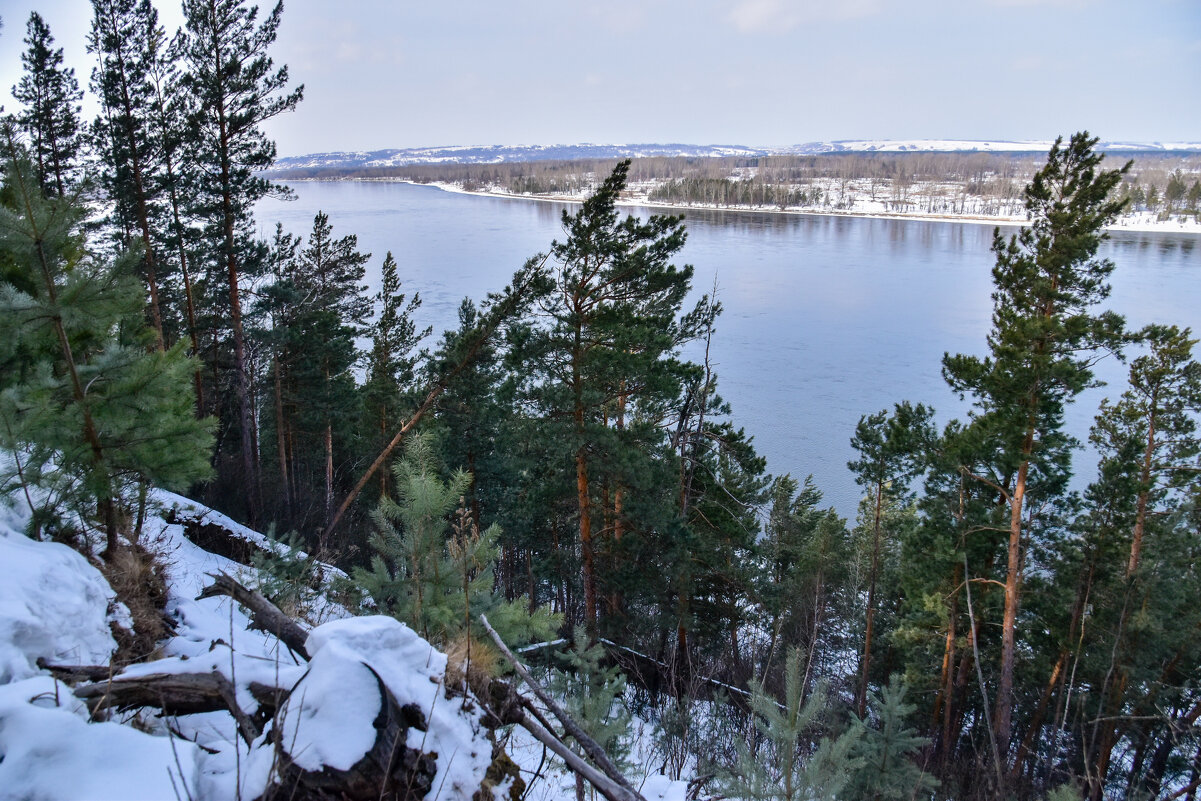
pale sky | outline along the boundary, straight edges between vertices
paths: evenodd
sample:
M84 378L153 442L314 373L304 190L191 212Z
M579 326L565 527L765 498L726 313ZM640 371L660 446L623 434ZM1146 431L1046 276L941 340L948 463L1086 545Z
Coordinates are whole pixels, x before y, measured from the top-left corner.
M270 123L281 156L327 151L449 145L619 143L737 144L767 146L836 139L1049 139L1084 128L1108 141L1201 141L1201 0L612 0L593 2L515 0L291 0L272 54L306 90L300 110ZM5 0L0 7L0 103L13 110L10 89L20 76L25 24L31 9L41 12L84 86L93 63L83 44L92 13L88 0ZM170 30L182 22L176 2L161 0L159 12Z

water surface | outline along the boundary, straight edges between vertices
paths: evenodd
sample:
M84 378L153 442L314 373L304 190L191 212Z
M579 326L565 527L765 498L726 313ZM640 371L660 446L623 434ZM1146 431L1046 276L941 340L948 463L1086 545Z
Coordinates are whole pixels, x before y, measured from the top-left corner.
M685 209L689 238L677 261L695 266L695 292L716 291L724 307L711 352L722 395L732 404L735 422L748 430L773 474L813 475L827 502L853 517L860 492L845 465L855 455L848 443L859 417L906 399L934 405L943 421L964 413L966 406L948 390L939 373L944 352L984 353L991 312L992 227L978 224ZM279 220L287 230L306 236L318 209L328 213L336 235L357 234L361 250L372 252L368 280L375 293L385 251L392 250L406 291L419 291L424 302L417 322L440 331L455 324L459 301L501 289L523 261L564 236L559 220L564 204L452 194L435 188L383 182L303 182L293 185L296 201L264 200L257 214L266 235ZM1124 314L1132 327L1158 321L1201 329L1201 251L1193 235L1114 233L1101 254L1116 262L1108 307ZM1083 438L1101 397L1119 394L1126 368L1110 359L1097 371L1111 386L1087 391L1070 411L1069 430ZM1087 453L1076 458L1082 484L1093 465ZM664 210L628 209L641 217Z

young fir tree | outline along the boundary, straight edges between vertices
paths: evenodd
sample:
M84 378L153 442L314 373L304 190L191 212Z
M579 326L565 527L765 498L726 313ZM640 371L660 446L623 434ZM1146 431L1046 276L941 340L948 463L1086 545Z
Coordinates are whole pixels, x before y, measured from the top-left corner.
M829 698L825 685L820 682L812 692L805 692L805 671L802 666L803 657L799 649L791 648L786 658L783 703L779 702L764 690L763 682L752 680L750 701L754 731L747 739L736 742L737 756L736 763L720 772L720 787L728 796L753 801L833 801L839 798L855 773L863 767L864 760L854 754L860 731L853 727L837 738L820 737L824 717L828 711Z
M992 330L988 337L990 357L944 356L943 374L954 391L973 398L976 408L971 425L962 431L970 450L990 454L987 470L963 468L972 478L992 489L1008 509L1008 522L1002 640L993 723L998 755L1008 755L1011 735L1023 560L1031 523L1026 512L1062 492L1068 475L1070 442L1062 432L1064 406L1093 382L1091 365L1098 351L1117 347L1122 341L1122 319L1112 312L1098 313L1093 308L1108 295L1112 262L1095 257L1106 227L1120 213L1123 203L1110 197L1126 170L1099 170L1103 156L1093 151L1097 139L1078 132L1065 147L1060 137L1051 149L1047 162L1024 191L1029 225L1007 240L996 231Z
M494 524L481 533L464 509L454 520L453 533L448 517L461 502L471 477L460 469L445 481L438 475L430 438L419 434L408 443L403 459L398 459L393 469L395 498L384 496L374 514L377 529L370 542L374 553L370 570L356 569L353 576L379 612L394 616L437 644L446 644L454 638L471 632L480 614L485 614L507 643L526 643L547 636L555 628L555 618L545 612L531 613L523 604L506 602L495 590L494 565L499 528Z
M72 69L63 67L63 50L53 48L54 40L43 18L35 11L30 13L25 40L27 47L21 58L24 70L21 80L12 90L14 98L24 106L15 117L23 132L28 136L39 184L43 193L61 197L67 195L74 186L83 143L79 118L82 95Z
M150 484L179 490L207 475L212 425L194 417L188 379L192 366L180 348L147 351L141 315L142 292L129 271L137 252L107 263L89 252L81 231L85 208L76 198L44 198L10 128L3 131L8 160L4 176L6 193L15 199L16 208L0 208L0 261L6 268L0 294L0 362L6 365L0 403L5 446L25 453L21 481L38 481L54 475L70 476L90 503L106 534L105 554L111 557L117 550L132 486Z
M548 684L551 692L562 699L568 715L599 745L615 766L624 773L634 767L629 761L631 746L630 738L631 714L625 705L626 679L617 665L604 666L605 650L599 643L589 644L586 630L578 625L574 630L573 647L555 655L562 668L554 670ZM575 784L576 798L582 799L588 796L583 779L577 775ZM579 745L573 741L572 746L576 753L582 755Z
M918 734L916 729L906 726L905 720L917 707L905 702L906 688L896 675L877 694L871 693L871 711L877 727L867 725L866 716L860 716L852 725L861 731L852 753L862 764L853 771L845 797L873 801L901 801L917 797L924 797L939 785L936 779L915 762L921 751L930 741Z
M303 87L287 90L287 67L275 68L267 51L275 40L282 15L283 4L279 2L259 24L256 7L237 0L183 0L186 33L179 48L187 69L180 87L190 95L189 140L196 169L191 176L196 212L215 247L209 265L215 285L224 285L224 300L219 313L227 324L231 343L235 418L225 425L237 431L238 464L245 508L252 522L259 518L260 496L256 429L254 419L252 366L247 348L242 295L248 269L254 266L251 217L253 204L274 189L259 172L275 161L275 145L263 132L264 122L294 109L301 99Z

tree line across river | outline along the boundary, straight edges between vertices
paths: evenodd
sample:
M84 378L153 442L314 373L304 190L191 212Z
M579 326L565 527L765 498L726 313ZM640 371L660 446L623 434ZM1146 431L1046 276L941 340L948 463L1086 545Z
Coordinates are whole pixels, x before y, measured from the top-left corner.
M761 209L807 209L1017 217L1024 215L1022 190L1041 164L1041 155L1025 153L953 152L904 152L736 157L652 157L632 159L629 184L634 196L651 203ZM594 190L618 159L564 160L485 164L440 164L282 169L272 173L284 179L384 179L452 183L470 191L498 191L518 195L579 196ZM1115 190L1116 196L1130 199L1123 213L1145 212L1152 220L1195 219L1201 203L1201 155L1170 153L1139 153Z

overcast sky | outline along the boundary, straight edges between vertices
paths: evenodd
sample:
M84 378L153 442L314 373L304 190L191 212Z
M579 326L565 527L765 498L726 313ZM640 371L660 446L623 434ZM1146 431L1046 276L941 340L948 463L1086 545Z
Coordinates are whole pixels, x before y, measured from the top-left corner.
M781 145L820 140L890 138L1045 139L1085 128L1106 140L1201 141L1201 0L607 0L596 2L525 0L291 0L272 54L306 90L300 110L270 124L282 156L337 150L468 144L663 143ZM5 0L0 7L0 102L13 110L10 88L18 80L26 19L37 8L84 85L92 67L83 42L91 17L89 0ZM176 3L162 0L159 13L170 30L182 22Z

